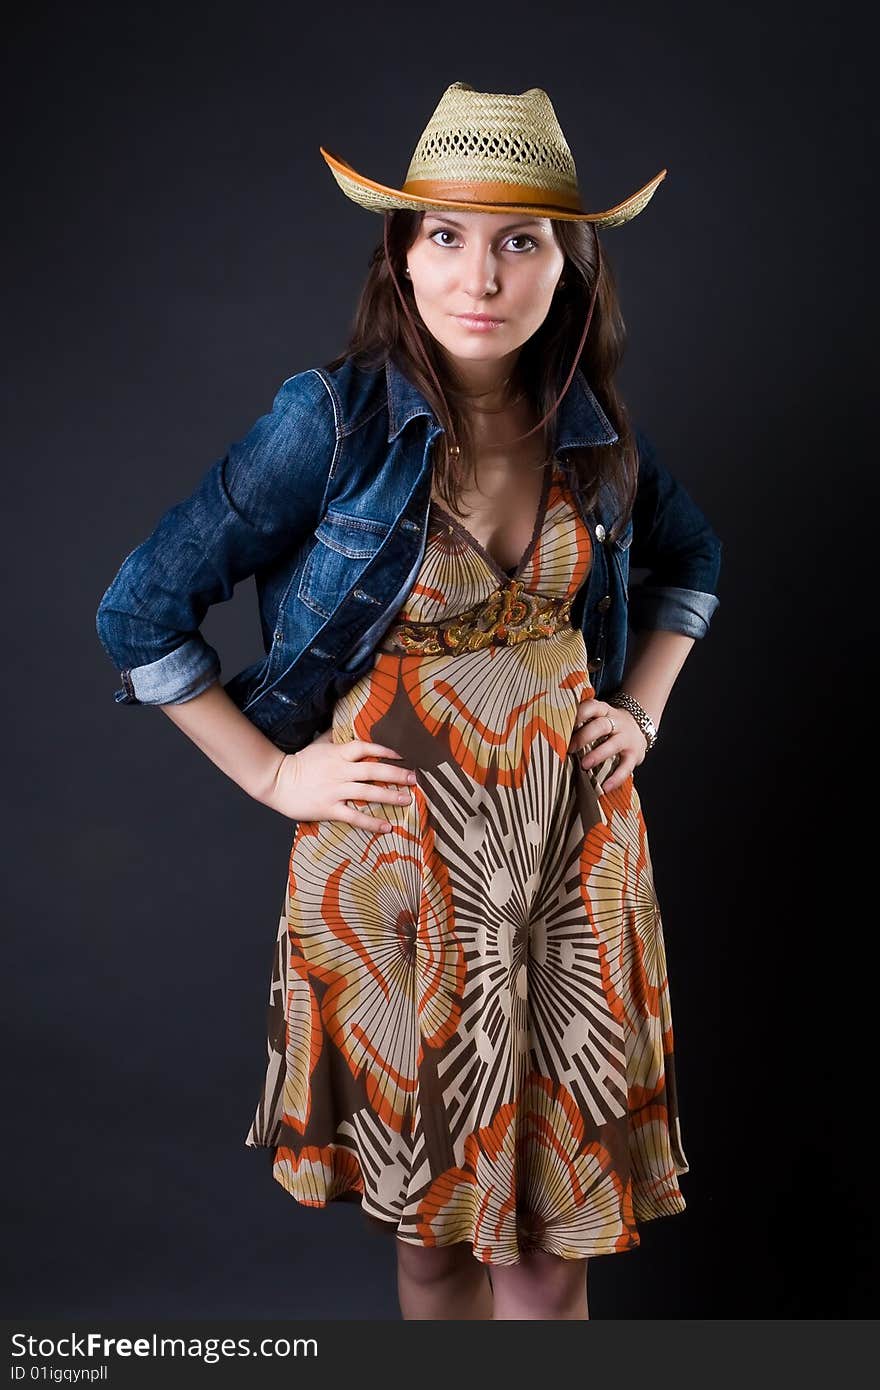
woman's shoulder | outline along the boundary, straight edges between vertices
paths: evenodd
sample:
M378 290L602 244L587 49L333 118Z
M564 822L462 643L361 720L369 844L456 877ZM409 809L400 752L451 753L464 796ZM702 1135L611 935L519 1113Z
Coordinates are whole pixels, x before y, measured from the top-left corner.
M366 369L348 358L301 368L283 379L276 391L272 406L272 415L283 416L292 424L331 423L338 435L347 432L365 412L371 412L386 401L384 368Z
M365 362L349 354L319 366L307 369L314 382L319 382L333 404L338 426L341 432L348 433L388 406L388 388L385 362ZM307 389L314 389L311 383Z

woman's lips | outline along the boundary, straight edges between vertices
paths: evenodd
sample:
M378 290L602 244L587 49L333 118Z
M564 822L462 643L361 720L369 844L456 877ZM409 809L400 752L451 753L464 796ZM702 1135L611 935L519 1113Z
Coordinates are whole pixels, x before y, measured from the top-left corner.
M504 321L477 317L465 314L463 315L456 315L457 320L468 328L478 331L489 331L502 325Z

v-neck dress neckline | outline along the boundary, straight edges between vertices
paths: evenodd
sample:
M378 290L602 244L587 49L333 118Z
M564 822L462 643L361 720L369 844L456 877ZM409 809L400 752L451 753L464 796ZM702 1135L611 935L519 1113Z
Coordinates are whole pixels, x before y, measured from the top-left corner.
M545 464L541 492L531 538L518 563L510 570L505 570L461 521L450 513L440 504L432 498L430 505L434 512L439 516L483 558L503 584L508 584L520 576L530 561L541 534L546 515L551 486L557 464L555 456Z

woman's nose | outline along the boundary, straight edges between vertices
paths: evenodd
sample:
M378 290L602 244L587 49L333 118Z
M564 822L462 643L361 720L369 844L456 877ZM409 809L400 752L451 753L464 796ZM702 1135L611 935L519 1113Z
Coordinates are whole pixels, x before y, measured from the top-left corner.
M497 287L497 279L494 258L490 253L472 257L465 268L464 285L466 292L475 298L480 298L494 291Z

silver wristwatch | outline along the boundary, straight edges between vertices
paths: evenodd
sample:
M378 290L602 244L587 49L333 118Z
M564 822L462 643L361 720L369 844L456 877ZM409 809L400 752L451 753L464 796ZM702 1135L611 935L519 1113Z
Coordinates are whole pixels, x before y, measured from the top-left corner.
M651 718L632 696L619 689L606 698L610 705L627 710L637 722L645 737L648 750L652 749L658 738L658 732Z

